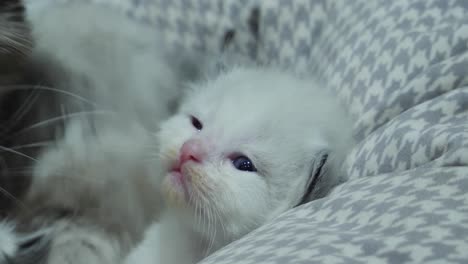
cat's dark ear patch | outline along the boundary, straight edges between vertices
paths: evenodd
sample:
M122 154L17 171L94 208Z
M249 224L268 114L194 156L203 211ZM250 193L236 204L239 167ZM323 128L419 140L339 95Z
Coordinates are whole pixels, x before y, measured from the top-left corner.
M324 174L326 174L326 167L329 157L329 150L322 150L316 154L313 160L311 168L305 190L300 201L296 206L298 206L306 202L311 195L316 189L317 186L321 180Z

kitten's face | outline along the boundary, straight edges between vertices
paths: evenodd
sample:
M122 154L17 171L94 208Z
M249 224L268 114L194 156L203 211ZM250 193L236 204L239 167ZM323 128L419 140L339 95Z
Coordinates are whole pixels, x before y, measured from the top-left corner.
M196 217L208 217L213 222L222 222L223 228L229 237L241 235L269 219L296 205L302 197L311 173L311 167L319 151L325 149L327 145L320 132L312 126L304 123L303 111L307 111L303 90L288 89L287 85L294 85L288 77L266 72L252 72L252 70L237 70L194 90L183 104L178 114L163 124L159 136L160 151L162 164L166 171L162 186L164 195L170 207L179 209Z

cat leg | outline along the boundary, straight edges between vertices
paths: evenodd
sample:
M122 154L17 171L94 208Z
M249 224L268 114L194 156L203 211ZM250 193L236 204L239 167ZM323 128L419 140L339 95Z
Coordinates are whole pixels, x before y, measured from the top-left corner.
M125 259L124 264L192 264L197 263L203 258L207 244L205 239L192 229L186 222L188 219L181 219L181 215L175 214L167 210L160 218L158 222L156 222L149 227L145 233L144 239L135 247Z
M161 225L158 223L154 223L145 233L144 239L135 247L125 259L124 264L133 264L137 263L140 264L160 264L160 258L159 254L161 247L160 241L160 237Z
M159 206L157 188L148 165L149 161L146 155L150 138L146 130L140 127L129 125L125 128L117 129L111 125L101 126L91 134L85 121L79 120L69 125L64 138L44 153L38 160L30 189L24 202L28 209L21 212L19 218L30 229L48 226L53 230L49 252L49 263L113 264L124 256L141 238L145 229L157 216Z

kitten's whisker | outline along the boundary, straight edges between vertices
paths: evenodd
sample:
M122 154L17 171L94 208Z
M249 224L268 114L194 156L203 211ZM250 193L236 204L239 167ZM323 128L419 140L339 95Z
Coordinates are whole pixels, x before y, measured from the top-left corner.
M200 196L201 200L202 199L204 200L200 202L202 203L201 209L204 211L202 211L203 221L204 233L208 233L209 232L208 221L208 214L207 209L210 209L206 207L206 203L207 204L205 199L204 196Z
M49 91L58 93L66 95L74 98L89 104L93 106L97 106L97 103L94 102L84 97L74 93L68 91L55 88L46 86L36 85L6 85L1 87L3 88L1 89L16 90L28 90L32 89L45 91Z
M217 201L212 193L212 192L207 191L206 194L207 194L207 198L209 202L209 204L211 204L216 217L215 219L219 220L219 225L221 226L223 233L223 237L226 237L227 233L223 219L221 215L221 211L219 206L217 205Z
M190 196L190 200L193 200L195 203L195 217L196 225L199 226L200 222L199 224L200 220L199 222L198 207L198 201L195 199L193 199L193 196L191 192Z
M27 208L25 204L23 203L17 198L12 194L5 189L1 187L0 188L0 193L7 197L9 199L13 201L14 203L19 205L23 210L27 210Z
M39 127L48 125L55 122L61 121L65 119L77 117L81 117L89 115L109 114L108 113L110 112L106 111L86 111L82 112L78 112L66 115L63 115L45 120L37 123L21 130L14 135L20 134Z
M214 241L216 234L216 230L215 226L213 222L213 216L212 209L210 205L210 201L206 195L206 191L204 187L201 187L205 185L201 185L200 187L200 191L201 197L203 200L203 202L205 210L206 225L205 224L206 229L205 233L209 236L207 236L208 242L208 246L205 250L204 255L208 255L212 248L214 243Z
M205 218L203 214L203 210L201 202L199 198L197 196L197 211L199 219L199 227L200 225L203 229L203 231L205 230L204 221Z
M213 216L214 216L212 210L213 212L213 210L210 205L209 214L209 219L210 219L209 223L211 231L210 233L211 233L209 244L209 246L207 250L207 255L211 252L211 248L212 249L214 245L214 241L217 233L217 230L215 226L214 220L215 220Z
M225 223L224 223L222 218L220 214L219 213L218 211L219 221L220 221L223 232L223 238L224 240L227 236L228 235L226 229Z
M225 229L221 216L218 211L218 206L215 199L214 194L213 196L211 192L207 192L209 201L212 206L214 220L215 226L214 225L215 231L215 236L219 234L217 233L218 229L218 225L220 225L223 231L223 238L225 237L226 233ZM213 237L213 240L217 239L215 238L217 237Z
M227 233L225 227L224 222L219 211L218 206L215 206L214 209L214 211L219 221L219 223L222 229L223 233L223 237L226 237Z
M34 92L33 92L29 94L24 102L19 108L13 115L12 120L19 119L20 119L28 112L31 107L37 100L39 96L38 93Z
M2 41L2 43L5 43L11 45L11 47L15 47L16 42L17 43L20 43L19 40L26 42L26 38L27 39L24 34L23 34L18 31L22 31L20 29L10 28L8 29L3 31L1 35ZM28 46L24 46L24 47L28 47L29 48ZM30 40L29 43L31 44ZM0 29L1 31L1 27Z
M37 100L40 96L36 93L34 92L30 94L29 94L22 105L16 111L11 118L10 118L8 123L4 129L4 131L8 131L12 128L19 122L20 122L23 117L28 113L33 105Z
M191 194L190 193L189 202L193 202L195 204L194 206L195 222L196 226L198 226L198 221L197 206L197 201L193 199L193 195Z
M9 36L4 34L2 43L3 42L8 44L8 48L13 51L19 51L19 52L24 54L24 51L29 49L32 43L31 41L24 37L24 36L14 32L9 32Z
M37 162L37 159L34 158L21 152L17 151L7 147L1 146L0 147L0 151L3 151L18 155L19 156L26 158L35 162Z
M197 223L198 221L197 225L200 226L204 227L202 225L202 220L203 218L200 203L198 199L195 199L196 205L196 213Z
M32 44L32 41L22 32L24 29L28 29L24 26L20 26L20 24L10 23L8 29L10 30L6 30L3 32L8 32L7 34L3 34L6 39L10 38L10 40L12 35L14 39L19 39L29 43Z
M32 143L16 146L11 147L11 149L15 150L19 149L28 148L42 147L46 147L53 143L54 142L50 140L48 141L44 141Z
M211 247L211 244L212 238L210 224L211 224L210 211L211 210L208 206L206 211L207 219L207 234L208 244L204 251L203 255L206 256L209 254L209 251Z
M210 228L211 230L210 235L211 233L210 238L209 247L208 247L206 255L210 254L211 251L214 246L214 242L216 238L217 232L216 224L216 220L215 216L213 212L214 209L211 205L209 211L209 213L211 226Z

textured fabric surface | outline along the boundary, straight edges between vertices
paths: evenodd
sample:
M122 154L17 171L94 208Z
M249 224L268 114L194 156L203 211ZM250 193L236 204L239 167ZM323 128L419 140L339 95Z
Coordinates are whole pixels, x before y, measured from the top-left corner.
M242 54L255 57L258 61L294 67L304 72L313 70L321 76L347 105L357 120L354 128L359 144L348 157L346 164L349 181L335 189L329 196L292 210L208 258L202 263L354 263L358 262L379 263L468 263L468 111L468 1L460 0L353 0L267 0L261 1L229 0L93 0L126 10L136 19L162 28L169 41L179 47L211 49L217 45L215 35L228 27L234 26L242 33L236 48ZM257 4L261 7L261 45L255 54L245 23L251 6Z

